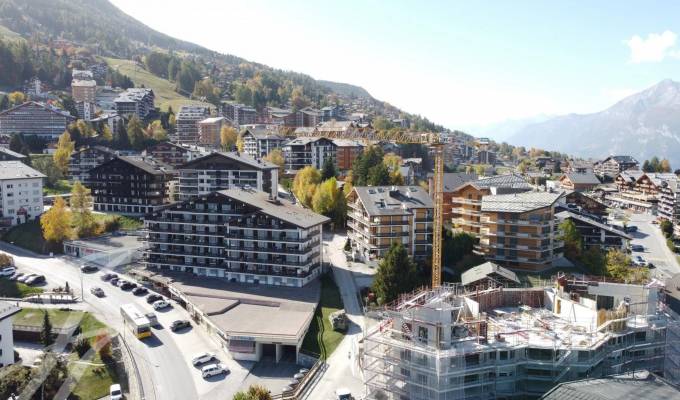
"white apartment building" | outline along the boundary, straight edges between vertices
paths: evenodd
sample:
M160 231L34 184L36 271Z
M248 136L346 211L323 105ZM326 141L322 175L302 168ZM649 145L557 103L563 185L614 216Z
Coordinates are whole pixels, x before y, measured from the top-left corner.
M19 161L2 161L0 164L0 224L6 225L16 225L29 221L42 214L43 210L43 179L45 175Z
M498 287L468 291L457 284L446 284L433 290L426 290L402 296L399 300L387 306L376 324L365 330L362 366L368 399L428 400L537 398L561 382L606 376L644 368L656 373L663 373L667 339L666 331L671 321L659 304L659 287L586 280L582 278L559 276L554 287L510 289Z
M280 149L285 141L286 140L283 136L271 131L260 129L252 129L250 128L245 130L242 136L244 144L244 153L254 158L258 158L265 157L275 149Z
M310 165L320 170L322 169L325 161L330 158L335 163L337 147L331 139L320 137L299 137L288 142L283 145L283 150L285 161L285 169L287 173L294 173L303 168Z
M0 301L0 367L8 366L14 363L14 352L13 331L12 316L18 313L21 309L13 304L5 301Z

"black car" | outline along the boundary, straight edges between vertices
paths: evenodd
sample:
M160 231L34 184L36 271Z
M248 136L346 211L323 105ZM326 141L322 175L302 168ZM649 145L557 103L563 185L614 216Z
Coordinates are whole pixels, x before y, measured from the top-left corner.
M109 283L115 286L117 286L119 281L119 278L118 277L114 277L109 280Z
M89 264L85 264L87 265L84 265L80 268L81 272L86 273L90 273L98 271L99 269L97 266Z
M151 293L153 294L149 294L146 298L147 303L150 304L154 303L155 301L163 299L163 296L160 295L155 293Z
M124 281L118 286L123 290L127 290L125 291L131 290L136 287L136 284L132 283L133 282Z
M110 273L105 273L99 278L103 281L108 281L114 278L118 278L116 274Z
M175 332L176 331L185 328L190 327L191 325L190 321L186 320L176 320L171 323L170 327L171 331Z
M131 292L135 295L144 295L148 293L148 292L147 288L141 286L136 288Z

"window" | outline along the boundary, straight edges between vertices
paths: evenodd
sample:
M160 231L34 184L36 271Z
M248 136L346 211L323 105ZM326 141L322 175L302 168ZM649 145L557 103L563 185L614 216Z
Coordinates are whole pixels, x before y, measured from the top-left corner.
M423 342L427 342L428 338L428 329L425 327L418 327L418 337L419 341Z
M636 342L641 341L645 341L646 339L646 331L642 331L640 332L636 332L635 335L635 340Z
M500 356L500 360L507 360L508 358L508 351L500 351L499 356Z
M401 368L400 371L400 373L402 376L409 377L411 376L411 374L410 370L403 368Z

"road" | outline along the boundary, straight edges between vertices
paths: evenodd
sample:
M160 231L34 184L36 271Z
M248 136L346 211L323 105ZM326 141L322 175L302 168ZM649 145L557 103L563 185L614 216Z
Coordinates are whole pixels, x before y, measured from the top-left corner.
M343 249L346 239L345 235L335 235L332 241L324 242L324 259L331 263L335 281L339 288L347 314L352 323L345 337L327 361L328 367L321 379L313 389L308 392L305 398L309 400L335 399L335 390L339 388L348 388L356 398L361 398L364 391L364 386L358 362L358 341L362 336L362 329L364 325L364 317L357 296L357 287L352 273L348 266Z
M644 252L634 252L633 255L642 255L648 262L652 263L656 267L650 271L655 276L661 278L666 278L680 272L680 265L676 256L666 245L666 240L658 226L651 222L656 218L652 215L641 213L633 213L629 215L628 226L638 226L638 231L631 234L633 238L632 244L639 244L644 246Z
M39 273L45 275L50 286L63 286L67 281L76 295L81 295L81 276L84 295L84 308L94 313L98 318L117 331L122 333L132 352L140 371L146 399L227 399L240 388L248 373L248 367L236 362L212 340L202 328L192 328L179 333L173 333L168 329L153 329L154 337L141 341L134 338L124 326L119 310L120 304L135 303L141 310L152 311L152 307L146 303L144 296L136 296L100 280L101 271L93 274L81 274L78 266L61 257L50 258L41 256L0 241L0 249L12 255L20 272ZM194 354L205 351L214 352L231 370L230 375L204 380L201 376L199 370L191 365L190 360ZM190 319L188 313L177 304L171 309L157 313L159 322L167 328L174 319ZM101 286L107 296L98 298L90 294L89 289L95 286Z

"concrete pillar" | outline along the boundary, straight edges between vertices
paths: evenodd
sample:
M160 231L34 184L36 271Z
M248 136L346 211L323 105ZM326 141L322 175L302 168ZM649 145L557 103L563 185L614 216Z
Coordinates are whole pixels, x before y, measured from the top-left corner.
M283 345L279 344L276 344L275 347L275 362L278 363L281 359L283 355Z

